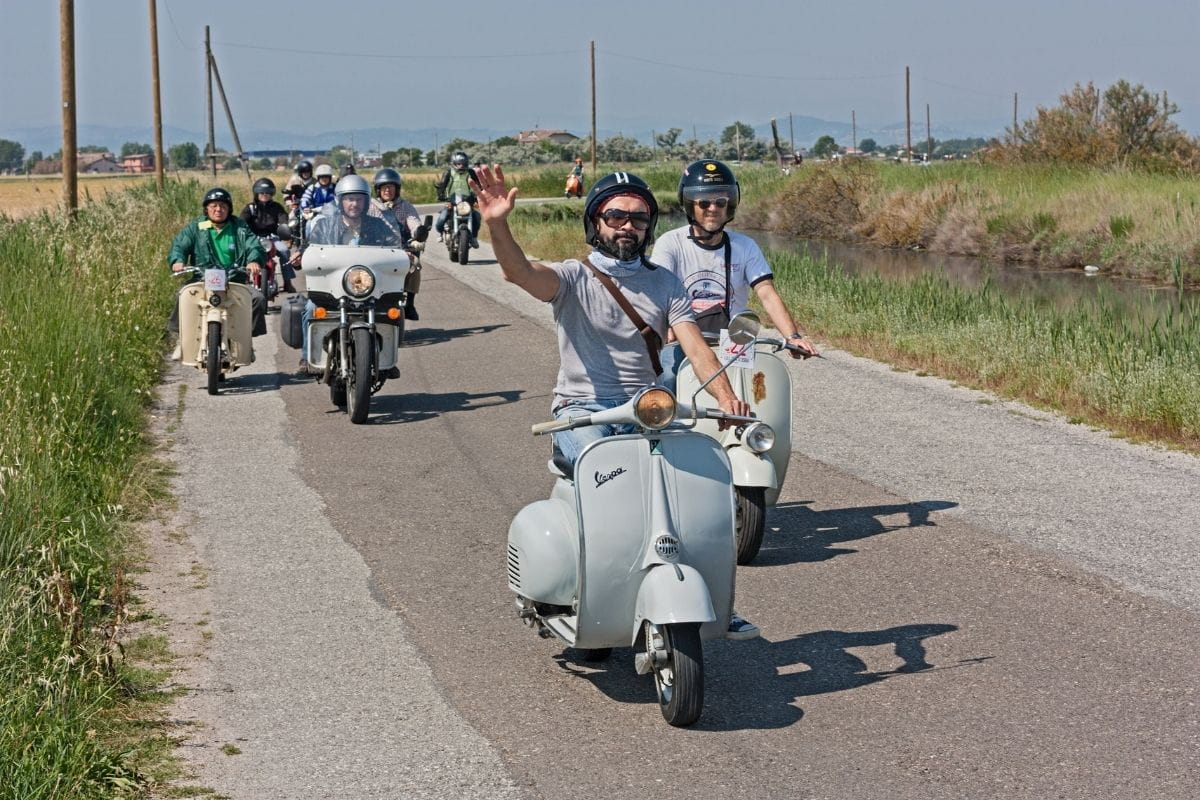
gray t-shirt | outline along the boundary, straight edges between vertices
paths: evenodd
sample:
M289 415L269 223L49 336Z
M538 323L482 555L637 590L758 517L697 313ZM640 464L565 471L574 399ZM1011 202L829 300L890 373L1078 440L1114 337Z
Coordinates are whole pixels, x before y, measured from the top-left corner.
M656 380L644 339L608 291L578 259L548 264L559 276L559 289L551 302L556 322L561 364L554 395L554 408L571 402L630 398L638 389ZM641 316L665 341L668 328L677 323L694 320L689 299L678 277L664 269L643 267L626 276L614 277L614 282Z

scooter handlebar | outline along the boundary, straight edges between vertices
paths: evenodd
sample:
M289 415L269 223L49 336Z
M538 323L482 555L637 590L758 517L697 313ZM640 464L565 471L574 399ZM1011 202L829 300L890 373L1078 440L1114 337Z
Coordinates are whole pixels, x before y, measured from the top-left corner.
M535 435L542 435L565 430L585 424L590 417L576 417L565 419L555 420L534 424L531 428L531 432Z

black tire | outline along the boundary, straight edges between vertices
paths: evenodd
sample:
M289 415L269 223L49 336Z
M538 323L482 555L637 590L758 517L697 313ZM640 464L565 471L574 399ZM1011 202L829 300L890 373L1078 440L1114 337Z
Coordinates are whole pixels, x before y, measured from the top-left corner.
M737 564L744 565L752 562L759 552L763 539L765 527L765 489L761 487L735 487L736 495L736 530Z
M347 401L347 395L345 383L336 378L330 385L330 400L332 404L339 408L345 408Z
M606 660L611 656L612 648L599 648L589 649L575 647L574 650L580 660L591 663L602 662Z
M374 356L374 342L370 330L363 328L357 328L352 331L351 350L351 369L346 387L347 411L353 424L363 424L368 418L373 377L371 368Z
M667 655L666 664L653 670L660 709L665 720L671 725L677 727L686 727L696 722L702 713L704 699L703 650L699 630L699 623L666 624L659 629L663 636ZM648 650L650 645L647 635Z
M208 394L216 396L219 392L219 384L221 377L221 354L222 336L221 323L216 321L209 321L207 331L207 351L206 355L207 389Z
M447 232L446 237L446 245L448 253L448 257L451 262L457 262L458 258L457 241L456 236Z
M470 242L471 238L470 229L467 225L460 227L457 236L457 260L460 265L465 265L469 263L470 249Z

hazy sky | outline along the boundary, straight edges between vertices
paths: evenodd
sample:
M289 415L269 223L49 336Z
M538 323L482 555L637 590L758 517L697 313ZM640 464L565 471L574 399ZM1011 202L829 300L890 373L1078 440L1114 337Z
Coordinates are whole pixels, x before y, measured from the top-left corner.
M848 122L852 108L863 128L904 120L903 67L911 65L914 123L924 124L924 105L930 103L935 121L973 124L997 132L1011 116L1012 92L1019 92L1022 117L1039 104L1050 104L1076 81L1093 81L1103 87L1122 77L1168 93L1182 110L1176 120L1191 132L1200 132L1200 72L1195 68L1200 9L1198 0L1046 0L805 3L615 0L581 3L564 0L450 0L446 2L157 0L165 124L193 130L204 130L203 26L211 25L214 49L239 129L291 128L306 133L349 127L473 127L516 130L537 125L586 132L589 116L587 41L595 39L601 128L717 125L740 119L756 124L789 112ZM77 84L79 124L144 125L151 121L147 0L76 0ZM51 0L0 0L0 129L60 122L58 3Z

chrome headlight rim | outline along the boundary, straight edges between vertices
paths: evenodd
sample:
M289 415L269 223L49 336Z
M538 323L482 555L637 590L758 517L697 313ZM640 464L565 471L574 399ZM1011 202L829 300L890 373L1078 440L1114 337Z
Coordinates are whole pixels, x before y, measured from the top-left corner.
M342 279L342 287L346 294L356 299L360 299L368 297L374 292L377 281L375 274L370 268L362 265L355 265L346 270ZM352 279L365 274L368 280L365 291L356 291L352 288L353 284Z
M776 440L776 434L772 427L766 423L761 421L751 423L742 430L740 440L748 449L757 454L762 454L768 452L774 447Z
M649 386L640 390L634 397L633 406L634 414L640 426L650 430L662 430L674 422L678 413L678 404L673 392L661 386Z
M471 202L464 200L458 202L455 208L456 211L459 216L470 216L472 209Z

